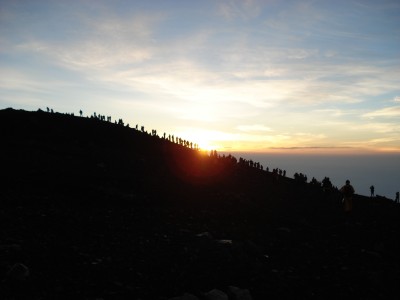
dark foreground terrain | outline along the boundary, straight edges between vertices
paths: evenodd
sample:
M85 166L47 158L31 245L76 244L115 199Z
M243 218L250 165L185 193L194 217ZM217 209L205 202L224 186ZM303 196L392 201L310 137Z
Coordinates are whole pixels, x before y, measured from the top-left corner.
M200 299L221 299L206 293L216 288L233 299L297 299L312 298L335 299L398 299L400 292L400 207L387 199L356 196L353 214L344 215L339 195L292 179L279 176L236 162L233 158L204 155L199 151L133 129L103 121L54 113L17 111L9 109L0 111L1 144L0 237L0 299L167 299L189 293ZM241 297L232 293L233 287L249 290Z

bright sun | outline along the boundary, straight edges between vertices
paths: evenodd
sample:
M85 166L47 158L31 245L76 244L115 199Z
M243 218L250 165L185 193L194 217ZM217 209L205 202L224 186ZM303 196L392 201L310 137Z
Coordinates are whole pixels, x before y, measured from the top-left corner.
M208 150L212 150L216 147L213 147L212 142L208 139L207 135L203 134L198 134L197 132L197 134L193 136L193 139L194 143L198 144L198 145L201 150L205 150L210 151Z
M191 129L181 133L181 135L188 138L188 140L189 140L195 144L197 144L200 149L208 151L212 150L216 150L219 148L216 142L215 135L212 131L208 131L199 129Z

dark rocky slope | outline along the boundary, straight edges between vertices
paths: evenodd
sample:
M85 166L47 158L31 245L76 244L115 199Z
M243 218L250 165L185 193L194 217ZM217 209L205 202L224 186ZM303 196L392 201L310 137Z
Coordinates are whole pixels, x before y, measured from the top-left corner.
M398 297L400 288L399 240L400 224L399 206L388 200L356 196L353 214L345 216L341 209L340 196L288 178L274 178L271 173L235 163L231 158L214 157L129 128L97 120L53 113L17 111L9 109L0 111L1 144L0 237L0 299L164 299L189 293L205 299L204 293L215 288L225 291L231 286L248 289L254 299L295 298L320 298L389 299Z

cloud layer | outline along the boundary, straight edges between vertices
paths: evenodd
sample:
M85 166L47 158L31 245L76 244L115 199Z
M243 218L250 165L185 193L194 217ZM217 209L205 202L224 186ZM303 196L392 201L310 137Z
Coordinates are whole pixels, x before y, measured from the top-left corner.
M0 104L29 109L51 106L61 111L96 111L122 117L132 123L139 123L180 135L190 135L206 141L208 132L208 145L219 149L260 150L281 147L347 147L400 150L399 111L400 54L399 5L391 1L357 3L348 0L334 5L328 1L251 1L221 0L190 3L155 1L96 1L58 2L36 1L28 5L18 2L4 2L0 14Z

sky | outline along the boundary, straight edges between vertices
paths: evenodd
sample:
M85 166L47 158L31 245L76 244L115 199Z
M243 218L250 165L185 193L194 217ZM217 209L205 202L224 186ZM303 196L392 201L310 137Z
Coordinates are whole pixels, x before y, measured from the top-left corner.
M385 152L400 152L400 1L337 0L333 1L250 0L176 1L163 0L65 1L36 1L0 0L0 109L11 107L18 109L33 110L51 108L58 112L78 114L81 109L86 117L95 113L122 119L132 127L138 124L148 130L155 129L161 135L165 132L199 144L201 148L223 151L313 151L338 153Z

